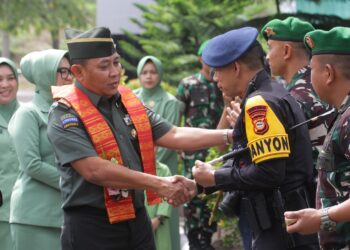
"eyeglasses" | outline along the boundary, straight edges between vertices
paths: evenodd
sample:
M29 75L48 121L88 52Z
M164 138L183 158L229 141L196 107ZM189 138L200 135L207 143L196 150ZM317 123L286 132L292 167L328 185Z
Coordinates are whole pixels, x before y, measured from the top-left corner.
M67 80L69 76L73 75L72 74L70 69L66 67L61 67L57 69L57 72L60 73L61 77L63 80Z

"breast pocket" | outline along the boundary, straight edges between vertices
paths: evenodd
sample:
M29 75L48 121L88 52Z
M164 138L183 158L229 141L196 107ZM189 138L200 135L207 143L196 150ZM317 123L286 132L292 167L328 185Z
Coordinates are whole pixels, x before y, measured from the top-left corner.
M205 86L194 86L193 91L191 105L193 107L208 107L209 105L209 97L208 88Z

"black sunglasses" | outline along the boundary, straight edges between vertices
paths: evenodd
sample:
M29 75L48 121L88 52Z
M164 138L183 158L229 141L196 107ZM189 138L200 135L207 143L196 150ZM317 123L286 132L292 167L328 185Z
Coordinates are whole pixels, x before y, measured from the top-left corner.
M69 76L73 75L72 74L70 69L66 67L61 67L57 69L57 72L60 73L61 77L63 80L67 80Z

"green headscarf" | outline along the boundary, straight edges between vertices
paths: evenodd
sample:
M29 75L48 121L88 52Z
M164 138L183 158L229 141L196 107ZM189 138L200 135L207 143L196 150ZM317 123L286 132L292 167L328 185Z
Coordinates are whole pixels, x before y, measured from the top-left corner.
M20 63L20 67L23 75L28 81L35 85L35 92L38 93L47 100L52 100L51 87L56 84L56 80L57 70L62 59L66 55L68 55L68 52L64 50L48 49L49 50L31 52L23 57Z
M159 80L155 86L154 88L148 89L141 86L141 88L136 91L136 94L140 97L142 101L146 103L155 99L163 95L165 91L163 89L160 84L162 77L163 72L162 65L159 59L153 56L147 56L143 57L139 62L137 68L137 74L139 78L146 63L150 61L155 65L159 78Z
M137 68L137 74L139 78L141 73L143 69L143 68L147 62L151 61L155 65L157 72L159 76L159 82L156 84L159 85L160 81L161 83L163 73L163 69L161 61L157 58L153 56L148 55L148 56L143 57L139 62Z
M18 73L16 65L13 61L9 59L4 57L0 57L0 65L5 64L9 66L13 72L16 78L16 79L18 83Z
M13 114L17 109L19 106L19 104L16 96L10 103L0 105L0 112L3 118L4 118L6 122L10 122L9 121ZM9 59L4 57L0 57L0 65L6 65L10 67L15 76L17 84L17 91L18 89L18 73L16 65L13 61Z

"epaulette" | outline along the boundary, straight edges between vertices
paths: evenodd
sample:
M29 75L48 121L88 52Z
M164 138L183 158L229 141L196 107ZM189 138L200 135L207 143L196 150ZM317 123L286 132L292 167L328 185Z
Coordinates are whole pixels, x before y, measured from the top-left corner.
M60 99L56 102L63 104L69 108L71 108L72 105L67 101L63 98Z

